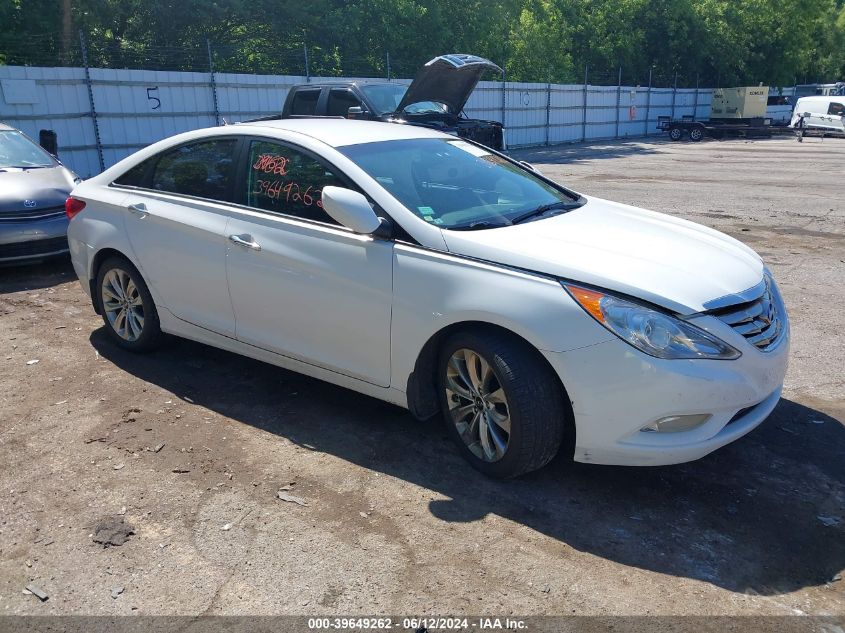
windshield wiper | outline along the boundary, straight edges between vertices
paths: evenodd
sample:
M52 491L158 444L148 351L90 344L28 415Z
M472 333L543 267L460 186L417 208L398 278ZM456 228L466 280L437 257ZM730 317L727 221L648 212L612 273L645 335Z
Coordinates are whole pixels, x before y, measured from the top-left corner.
M517 224L534 217L538 217L552 210L570 210L581 206L581 202L567 201L559 201L543 205L517 216L511 220L511 224Z
M513 223L509 221L499 222L493 222L486 220L479 220L481 221L476 221L463 225L451 226L453 227L446 227L451 230L475 230L495 228L499 228L507 226Z

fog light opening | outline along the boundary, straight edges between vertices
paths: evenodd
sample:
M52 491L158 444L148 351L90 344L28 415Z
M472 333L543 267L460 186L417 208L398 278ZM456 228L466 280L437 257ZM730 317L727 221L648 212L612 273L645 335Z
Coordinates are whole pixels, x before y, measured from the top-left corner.
M690 415L677 415L664 417L641 428L640 431L650 433L657 432L668 433L688 431L699 427L708 421L713 416L710 414L692 414Z

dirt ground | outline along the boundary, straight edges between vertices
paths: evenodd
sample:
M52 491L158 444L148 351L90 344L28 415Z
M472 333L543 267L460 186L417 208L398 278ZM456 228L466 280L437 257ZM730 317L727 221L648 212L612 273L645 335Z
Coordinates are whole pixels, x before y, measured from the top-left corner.
M552 614L845 615L845 250L845 141L809 139L800 145L791 139L670 144L638 141L527 150L515 154L578 191L682 216L725 231L755 247L775 271L792 317L792 353L783 400L768 421L745 438L700 461L676 467L639 469L554 463L541 472L505 484L485 479L465 464L438 424L421 423L399 408L274 367L178 339L152 355L134 356L112 347L66 261L0 271L0 615L23 614ZM99 522L118 517L135 531L121 546L104 547L91 539ZM30 583L50 595L45 603L23 590ZM280 501L276 493L282 488L308 505Z

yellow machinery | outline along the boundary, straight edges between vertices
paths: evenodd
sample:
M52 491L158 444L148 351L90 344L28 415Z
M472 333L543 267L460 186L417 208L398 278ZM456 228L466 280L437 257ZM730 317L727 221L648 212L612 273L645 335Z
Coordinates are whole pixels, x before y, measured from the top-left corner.
M711 119L748 119L760 117L765 117L766 113L769 90L766 86L720 88L714 89L711 107Z

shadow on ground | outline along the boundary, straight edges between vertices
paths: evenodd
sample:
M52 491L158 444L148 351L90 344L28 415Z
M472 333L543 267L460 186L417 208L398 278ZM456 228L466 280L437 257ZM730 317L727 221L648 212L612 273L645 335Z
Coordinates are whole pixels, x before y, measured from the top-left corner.
M76 280L76 276L68 256L61 256L35 263L15 266L5 265L0 267L0 294L4 294L32 290L36 290L50 287Z
M616 562L664 574L701 580L738 592L777 594L826 583L845 566L845 525L824 525L843 514L845 431L841 422L819 411L785 399L767 422L752 434L702 460L683 466L643 469L579 465L560 458L540 472L509 482L494 482L475 472L463 461L437 422L420 423L400 408L272 366L189 341L174 340L158 352L140 357L114 347L100 328L90 338L99 354L125 371L227 417L372 470L411 482L449 497L449 501L431 501L430 512L445 522L469 522L492 513L522 524L573 547Z
M654 138L645 139L583 143L574 143L541 147L515 149L510 153L513 158L539 165L548 164L569 164L593 161L594 160L618 158L635 155L647 155L661 152L660 145L669 143L668 139Z

